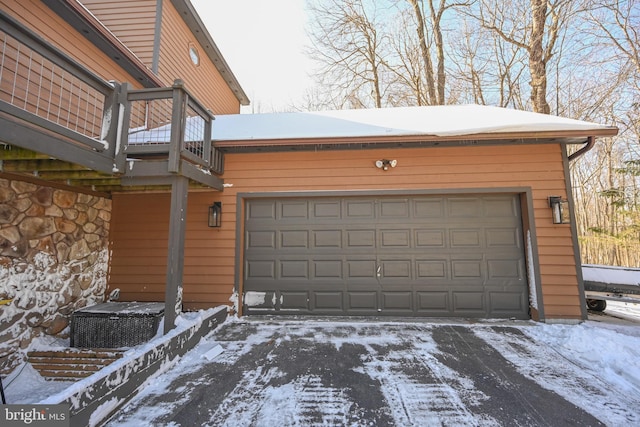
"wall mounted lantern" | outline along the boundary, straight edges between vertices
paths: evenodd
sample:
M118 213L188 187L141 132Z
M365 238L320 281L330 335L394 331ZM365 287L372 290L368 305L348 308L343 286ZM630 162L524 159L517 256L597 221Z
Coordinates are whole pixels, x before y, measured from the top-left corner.
M222 202L215 202L209 207L208 222L208 227L221 227Z
M395 168L397 165L397 160L380 159L382 160L377 160L375 163L376 167L382 169L386 171L390 168Z
M551 196L547 199L549 200L549 205L552 210L552 218L554 224L566 224L570 223L569 209L569 205L568 200L564 199L559 196Z

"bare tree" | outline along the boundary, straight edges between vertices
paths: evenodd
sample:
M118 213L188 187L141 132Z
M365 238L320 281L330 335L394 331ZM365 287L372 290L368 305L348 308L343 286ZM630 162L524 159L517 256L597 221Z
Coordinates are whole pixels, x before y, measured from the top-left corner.
M321 83L332 97L342 99L342 105L352 108L361 108L370 106L372 100L375 107L382 107L385 85L383 80L384 66L381 56L381 51L385 42L385 36L377 19L375 6L365 3L361 0L322 0L312 4L310 9L315 18L315 24L310 33L313 45L310 55L324 66L317 74Z
M554 55L559 33L575 10L578 2L571 0L529 0L528 4L521 0L506 2L499 0L481 0L479 4L478 18L484 27L492 31L504 40L527 52L529 67L531 94L530 98L533 110L540 113L549 114L551 109L547 99L547 65Z
M429 105L444 105L446 101L445 97L446 81L445 58L445 43L442 24L444 15L448 10L463 7L467 7L472 3L441 0L407 0L411 5L416 21L416 29L425 72L428 100ZM431 52L431 45L435 53L436 63L434 68ZM427 36L428 32L433 35L430 40ZM428 21L424 18L428 15Z
M450 51L450 60L452 64L450 79L464 85L463 89L457 89L463 92L462 98L470 102L522 109L526 108L526 101L523 97L523 93L527 93L524 75L527 68L527 59L522 49L495 36L493 32L479 26L477 20L462 16L459 22L459 32L452 37L452 47Z

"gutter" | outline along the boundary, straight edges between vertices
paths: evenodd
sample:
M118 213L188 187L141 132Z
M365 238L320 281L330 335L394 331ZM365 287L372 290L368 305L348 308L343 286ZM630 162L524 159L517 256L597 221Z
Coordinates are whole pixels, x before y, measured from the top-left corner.
M586 144L580 149L574 153L569 156L568 157L569 162L570 161L574 160L590 151L595 145L595 137L590 135L587 139Z

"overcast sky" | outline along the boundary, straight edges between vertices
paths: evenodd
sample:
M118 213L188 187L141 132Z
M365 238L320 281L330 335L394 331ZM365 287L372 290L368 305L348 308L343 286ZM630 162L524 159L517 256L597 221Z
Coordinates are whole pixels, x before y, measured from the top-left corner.
M191 0L206 27L251 101L251 107L243 107L243 112L262 112L283 111L294 102L298 102L312 83L308 75L312 66L303 51L308 43L305 28L307 18L304 8L304 0Z

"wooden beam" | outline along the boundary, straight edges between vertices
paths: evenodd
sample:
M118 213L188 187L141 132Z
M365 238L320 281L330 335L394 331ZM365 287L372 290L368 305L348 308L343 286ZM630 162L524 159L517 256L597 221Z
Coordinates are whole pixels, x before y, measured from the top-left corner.
M34 171L43 172L43 171L50 172L56 172L65 171L69 172L74 171L91 171L83 166L58 160L50 159L22 160L3 160L2 170L6 172L30 172Z
M22 160L45 159L50 159L50 156L30 150L26 149L13 145L0 145L0 160Z
M96 190L116 193L148 193L152 192L157 193L165 193L171 191L171 185L135 185L133 186L104 186L96 187Z
M89 187L108 186L120 185L120 178L104 178L102 179L68 179L65 181L68 185L75 186L85 186Z
M107 173L112 173L114 164L113 159L106 154L95 151L89 147L84 147L50 131L45 127L34 127L37 123L20 122L0 113L0 141L29 150L45 154L50 157L85 166L85 167ZM0 105L9 105L0 100Z
M206 172L192 164L186 161L182 161L181 166L181 174L185 176L194 181L215 189L221 191L225 188L223 187L224 181L218 177Z
M60 181L61 180L107 180L119 181L119 177L114 177L98 172L87 170L52 171L43 171L41 170L36 172L37 176L44 180Z
M186 231L187 199L188 197L188 178L177 175L172 182L171 191L171 200L166 279L164 331L165 335L175 327L175 321L181 310L182 302L182 294L184 263L184 246Z

